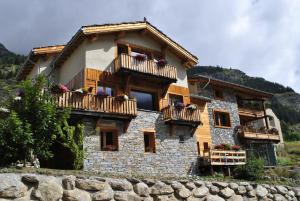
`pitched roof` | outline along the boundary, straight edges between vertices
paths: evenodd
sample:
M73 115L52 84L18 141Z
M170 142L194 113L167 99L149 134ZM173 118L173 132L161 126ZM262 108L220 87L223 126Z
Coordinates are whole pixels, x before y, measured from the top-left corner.
M21 80L26 78L26 77L32 69L34 67L34 63L38 61L38 59L42 57L42 56L49 55L57 54L61 52L65 46L66 45L54 45L54 46L36 47L31 50L27 57L27 58L16 76L17 80Z
M203 81L211 84L216 86L229 88L247 94L255 96L262 98L270 98L274 95L273 94L260 90L249 87L242 85L217 79L211 77L198 74L190 76L188 78L189 81Z
M114 24L90 25L81 27L68 43L62 52L57 57L52 63L56 67L60 67L64 62L67 58L77 47L85 38L87 36L95 34L101 34L125 31L145 30L156 37L168 46L178 54L180 55L193 65L197 64L198 58L166 35L161 31L146 21L139 21L135 22L129 22Z

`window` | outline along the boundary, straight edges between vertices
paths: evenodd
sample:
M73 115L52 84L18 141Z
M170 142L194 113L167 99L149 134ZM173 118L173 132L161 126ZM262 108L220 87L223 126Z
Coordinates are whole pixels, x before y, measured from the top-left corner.
M100 132L101 144L101 151L118 151L118 137L117 130L105 130Z
M218 127L231 127L230 118L230 116L228 112L216 111L214 111L214 116L215 126Z
M132 91L131 90L130 95L136 98L137 102L137 108L141 109L150 110L156 110L156 108L157 108L155 103L156 101L155 95L152 93L145 92L139 91Z
M203 144L204 150L209 150L209 147L208 142L204 142Z
M120 44L118 44L117 48L118 46L118 51L117 49L118 53L119 54L128 54L128 46Z
M169 104L172 106L176 105L177 102L179 102L183 103L183 96L179 95L171 94L169 94Z
M102 84L98 84L97 92L103 92L110 96L114 96L114 89L112 87L106 86Z
M215 98L218 99L223 99L224 98L223 91L219 89L216 89L214 90L215 94Z
M153 132L144 132L144 138L145 152L154 153L156 152L155 147L155 133Z
M184 143L184 139L185 141L184 136L185 135L180 135L179 138L179 143Z

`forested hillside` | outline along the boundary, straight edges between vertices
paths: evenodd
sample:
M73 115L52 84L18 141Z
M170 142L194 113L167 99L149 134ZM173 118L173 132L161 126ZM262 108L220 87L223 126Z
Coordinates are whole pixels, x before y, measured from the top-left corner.
M8 90L9 88L13 88L16 84L15 77L18 70L24 61L26 57L25 56L16 54L7 50L5 46L4 45L0 43L0 105L7 96Z
M220 67L206 66L199 66L189 70L188 73L190 75L199 74L239 84L269 92L274 94L274 96L268 104L268 105L276 114L281 121L283 133L286 140L300 140L300 94L296 93L292 88L284 86L278 83L268 81L263 78L259 77L251 77L239 70L235 69L229 69Z

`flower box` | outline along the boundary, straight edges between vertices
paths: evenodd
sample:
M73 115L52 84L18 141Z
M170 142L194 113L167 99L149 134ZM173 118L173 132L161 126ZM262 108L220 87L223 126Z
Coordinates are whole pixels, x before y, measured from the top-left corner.
M167 63L168 62L164 59L161 59L157 61L157 66L160 67L164 67Z
M52 93L57 94L68 92L69 90L65 85L59 84L54 84L56 85L52 85L51 89L50 89Z
M233 145L232 147L231 145L231 149L235 151L239 151L241 148L241 147L237 145Z
M116 96L116 100L120 101L124 101L129 100L129 97L127 95L123 94L124 95L120 95Z
M185 107L184 103L180 102L176 102L175 104L175 108L179 110L181 110L185 108Z
M76 93L84 96L88 94L88 90L84 88L81 88L74 91Z
M99 90L98 92L97 90L96 96L102 98L104 98L108 96L108 94L104 92Z
M135 59L139 61L145 61L146 59L146 55L144 54L138 54L134 56Z

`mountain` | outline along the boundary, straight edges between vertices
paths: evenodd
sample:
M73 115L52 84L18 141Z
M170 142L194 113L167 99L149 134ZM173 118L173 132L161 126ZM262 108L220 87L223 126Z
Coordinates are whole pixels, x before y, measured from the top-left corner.
M300 140L300 94L296 93L291 87L286 87L278 83L268 81L263 78L259 77L252 77L241 71L241 70L229 68L224 68L217 66L197 66L188 70L188 75L192 75L199 74L222 80L239 84L272 93L274 96L267 104L276 114L280 120L285 140Z
M0 43L0 107L3 102L8 95L8 90L9 88L13 88L16 84L15 77L18 70L26 58L25 56L16 54L8 50L4 45Z

